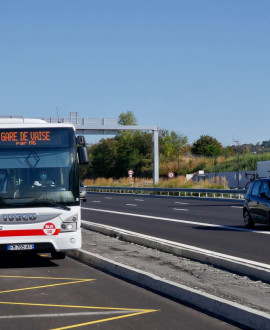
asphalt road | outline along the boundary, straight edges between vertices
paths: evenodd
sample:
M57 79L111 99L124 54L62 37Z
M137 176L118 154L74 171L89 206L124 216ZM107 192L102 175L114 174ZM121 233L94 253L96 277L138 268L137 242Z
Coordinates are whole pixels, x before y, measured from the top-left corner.
M139 329L150 330L200 329L234 329L235 327L224 322L145 290L98 271L90 267L68 258L64 260L54 261L47 255L25 255L17 257L1 257L0 274L1 279L0 284L0 328L6 330L59 329L97 329L118 330Z
M270 238L270 232L269 227L257 225L254 230L248 230L244 228L242 213L242 202L233 202L186 199L182 198L152 197L136 195L118 195L108 194L88 193L86 202L82 204L82 220L89 221L112 226L145 234L222 253L259 262L270 264L269 248Z

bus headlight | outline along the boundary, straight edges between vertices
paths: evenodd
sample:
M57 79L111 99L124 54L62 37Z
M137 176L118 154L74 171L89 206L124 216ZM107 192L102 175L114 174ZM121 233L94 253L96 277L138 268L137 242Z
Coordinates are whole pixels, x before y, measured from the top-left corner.
M61 232L75 232L77 229L78 213L76 213L65 219L64 220L61 225Z
M77 223L65 222L64 221L61 225L61 232L73 232L77 230Z

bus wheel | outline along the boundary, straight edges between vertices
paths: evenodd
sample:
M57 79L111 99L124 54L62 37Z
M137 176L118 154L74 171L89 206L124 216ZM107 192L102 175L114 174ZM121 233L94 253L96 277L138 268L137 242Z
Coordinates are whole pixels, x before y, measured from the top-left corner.
M53 251L55 252L51 252L51 255L52 259L65 259L66 253L67 252L59 251L60 252Z

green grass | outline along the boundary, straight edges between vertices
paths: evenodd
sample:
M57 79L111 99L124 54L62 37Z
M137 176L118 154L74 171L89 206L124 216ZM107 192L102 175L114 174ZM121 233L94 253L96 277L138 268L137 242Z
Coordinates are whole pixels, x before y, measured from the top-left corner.
M257 162L270 160L270 153L265 153L261 154L257 154L239 155L239 170L242 171L256 171L257 169ZM230 172L237 171L238 167L238 160L237 156L233 156L235 157L226 158L224 162L220 163L217 164L217 171L220 172ZM209 173L215 171L215 167L214 165L210 165L205 168L205 171Z

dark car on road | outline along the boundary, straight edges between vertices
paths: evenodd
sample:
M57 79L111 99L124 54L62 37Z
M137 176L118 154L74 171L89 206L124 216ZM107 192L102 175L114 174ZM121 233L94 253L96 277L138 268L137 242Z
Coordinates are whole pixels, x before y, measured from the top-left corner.
M258 179L250 183L246 194L245 199L243 210L244 223L247 228L253 228L255 223L270 225L270 179L265 179Z

